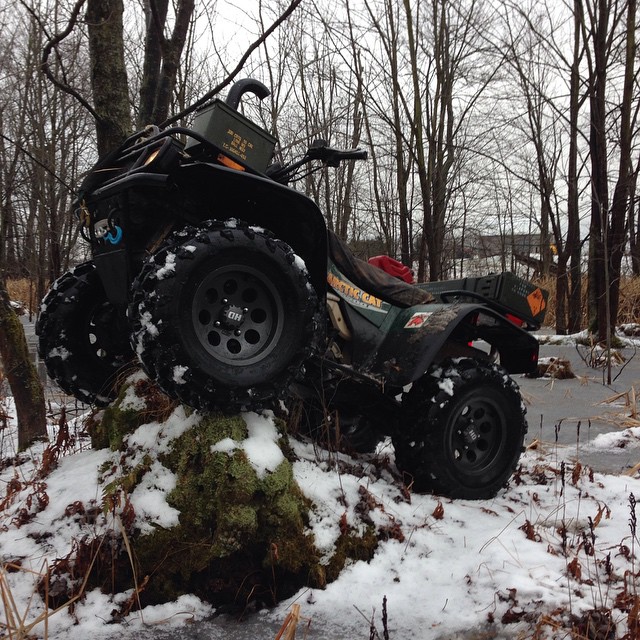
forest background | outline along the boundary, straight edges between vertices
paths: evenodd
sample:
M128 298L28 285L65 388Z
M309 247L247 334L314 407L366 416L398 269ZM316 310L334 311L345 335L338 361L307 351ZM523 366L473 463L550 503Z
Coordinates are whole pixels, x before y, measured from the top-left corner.
M384 252L414 268L419 281L475 276L477 270L510 270L544 279L554 291L552 315L557 333L573 333L588 326L599 340L606 341L619 318L621 283L640 275L640 197L637 191L640 151L638 116L640 101L637 0L258 0L240 3L198 0L4 0L0 8L0 286L3 313L8 313L7 282L28 281L30 305L34 309L50 283L73 265L87 258L73 211L73 189L97 159L132 132L150 123L189 126L194 109L241 77L257 77L272 91L263 103L245 101L244 109L280 140L276 160L292 159L320 137L335 146L368 148L370 161L327 170L307 179L301 187L320 204L329 225L363 257ZM478 264L477 240L490 235L499 245L491 264ZM523 234L538 238L535 259L524 263L514 244Z

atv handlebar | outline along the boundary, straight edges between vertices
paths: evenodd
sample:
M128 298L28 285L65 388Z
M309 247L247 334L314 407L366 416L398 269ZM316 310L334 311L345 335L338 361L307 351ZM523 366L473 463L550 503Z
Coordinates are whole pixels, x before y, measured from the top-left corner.
M288 165L275 164L268 168L266 173L272 180L285 184L302 178L317 170L312 168L307 172L300 175L297 172L301 167L315 160L319 160L324 166L334 167L338 167L342 161L351 160L366 160L368 156L367 150L357 149L340 150L328 147L326 140L316 140L308 149L302 158Z
M328 166L333 167L339 166L340 162L347 160L366 160L368 155L368 151L359 149L341 150L327 148L323 149L324 153L318 156L321 161ZM309 156L310 159L316 159L312 156Z
M339 166L340 162L344 160L363 160L367 158L367 151L358 149L342 150L335 149L328 147L326 140L316 140L306 152L305 161L315 160L319 160L328 166L335 167Z

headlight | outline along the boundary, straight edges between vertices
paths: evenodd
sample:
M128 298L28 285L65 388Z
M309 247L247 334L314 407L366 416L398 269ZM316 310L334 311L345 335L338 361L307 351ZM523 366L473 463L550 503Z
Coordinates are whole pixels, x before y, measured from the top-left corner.
M159 148L154 149L145 160L143 164L145 167L153 163L159 154L160 152L161 147L157 147Z

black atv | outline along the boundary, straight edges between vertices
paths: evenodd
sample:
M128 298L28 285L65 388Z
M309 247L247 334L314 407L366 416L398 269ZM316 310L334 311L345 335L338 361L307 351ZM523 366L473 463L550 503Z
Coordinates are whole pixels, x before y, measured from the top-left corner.
M169 395L199 410L259 410L286 400L291 412L300 407L299 423L312 433L360 451L371 450L384 435L392 436L398 467L415 490L438 492L452 497L489 498L506 483L518 461L527 427L520 393L509 375L536 369L539 343L526 331L540 327L546 306L546 293L509 273L420 285L407 283L354 256L337 236L329 232L317 204L287 185L318 166L337 166L345 160L365 159L366 151L330 149L324 141L315 142L301 159L287 166L269 165L276 140L236 111L242 95L248 90L261 98L269 93L261 83L247 79L233 86L225 103L218 100L196 116L193 129L149 127L100 160L82 184L76 208L82 234L91 247L93 259L59 278L44 298L36 329L41 353L50 375L64 391L87 403L102 405L113 399L115 380L122 369L137 358L149 376Z

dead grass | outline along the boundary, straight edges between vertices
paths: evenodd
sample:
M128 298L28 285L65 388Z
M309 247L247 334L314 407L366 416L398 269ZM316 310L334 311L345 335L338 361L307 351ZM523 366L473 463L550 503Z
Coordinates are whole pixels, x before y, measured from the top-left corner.
M574 379L576 376L572 369L570 361L566 358L552 357L547 358L541 358L538 363L536 373L528 374L528 377L545 377L559 379Z
M628 277L621 280L620 299L617 324L640 323L640 277ZM536 280L535 284L550 292L544 325L548 327L554 327L556 323L556 282L554 277ZM581 312L581 327L585 328L588 324L587 313L587 281L585 276L582 285Z
M20 279L11 279L7 281L7 289L11 300L18 302L23 306L26 311L36 312L39 306L40 302L37 295L37 289L34 282L25 278Z

